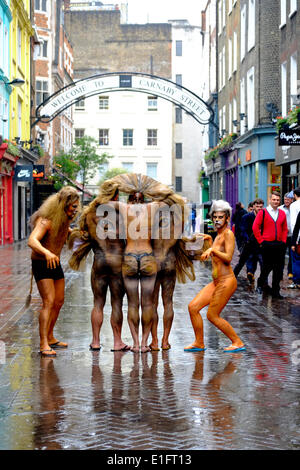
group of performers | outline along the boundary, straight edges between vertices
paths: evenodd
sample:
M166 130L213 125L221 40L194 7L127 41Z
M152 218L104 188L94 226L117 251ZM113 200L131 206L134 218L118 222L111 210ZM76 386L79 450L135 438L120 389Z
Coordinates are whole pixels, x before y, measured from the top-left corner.
M162 349L170 349L168 339L174 315L172 299L176 279L185 279L185 275L195 280L192 258L184 248L184 240L152 240L150 231L151 225L150 219L153 212L176 203L181 205L183 200L169 188L141 175L127 176L120 175L102 185L99 197L83 210L78 228L72 230L70 226L80 211L80 201L76 189L69 186L64 187L56 194L49 197L32 217L32 231L27 244L32 250L32 270L42 301L42 307L39 317L40 353L44 356L56 356L56 349L69 347L67 343L56 338L53 331L64 301L65 282L60 260L61 250L69 237L75 249L69 264L75 269L91 249L95 252L91 278L94 302L91 318L93 338L89 348L94 351L100 350L100 333L107 290L110 289L112 310L111 323L114 339L113 351L147 352L159 349L157 335L157 314L158 294L161 286L164 308L164 332L161 345ZM219 316L238 286L230 263L234 252L235 238L229 227L231 208L227 201L213 201L211 215L217 235L214 241L210 235L198 233L193 237L204 242L204 248L197 259L212 262L212 282L205 286L187 306L195 336L194 342L184 348L184 352L205 351L201 310L208 305L207 319L226 335L231 342L224 352L245 351L245 345L228 322ZM140 237L133 237L128 229L124 238L100 239L97 233L99 222L103 222L101 226L107 229L107 219L102 219L96 209L103 203L114 209L120 217L127 219L127 227L135 221L136 211L131 210L134 203L139 205L139 224L137 230L144 234ZM123 316L122 303L125 292L128 300L128 323L133 341L132 346L125 344L121 337ZM126 204L118 201L119 191L125 191L129 196ZM141 307L142 337L139 341L139 311ZM150 333L153 341L148 345Z

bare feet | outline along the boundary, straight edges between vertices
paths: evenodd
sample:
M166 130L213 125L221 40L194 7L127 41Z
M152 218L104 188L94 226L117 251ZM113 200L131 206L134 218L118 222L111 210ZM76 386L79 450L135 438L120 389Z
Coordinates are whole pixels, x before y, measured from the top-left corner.
M244 344L241 342L234 342L236 343L232 343L229 347L225 348L224 349L225 352L234 352L241 351L246 349Z
M116 347L115 345L114 347L115 348L110 350L113 352L123 352L130 351L131 349L131 347L123 343L120 343L122 344Z
M53 339L55 340L50 341L52 342L49 341L49 346L53 348L66 348L68 347L68 343L57 340Z
M42 349L40 350L40 354L44 357L52 357L56 356L56 352L52 349L46 348L47 349Z
M151 351L151 350L150 346L141 346L141 353L146 353Z
M199 343L195 342L189 345L184 348L184 351L200 351L205 350L205 347L203 343Z
M156 341L152 341L150 345L149 346L152 352L153 351L158 351L161 349L158 346L158 342Z

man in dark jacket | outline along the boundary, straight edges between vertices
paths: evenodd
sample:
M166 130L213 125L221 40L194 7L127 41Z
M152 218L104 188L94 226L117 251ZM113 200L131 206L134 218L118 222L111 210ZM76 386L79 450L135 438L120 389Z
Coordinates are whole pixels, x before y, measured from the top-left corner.
M242 217L241 226L241 233L243 242L243 246L239 260L238 264L235 266L234 271L235 276L238 277L239 274L246 262L247 264L247 277L251 285L254 281L254 276L257 266L258 260L262 268L262 260L260 252L258 243L253 234L252 227L256 216L261 209L263 209L264 203L263 199L256 199L253 203L253 212L249 212Z

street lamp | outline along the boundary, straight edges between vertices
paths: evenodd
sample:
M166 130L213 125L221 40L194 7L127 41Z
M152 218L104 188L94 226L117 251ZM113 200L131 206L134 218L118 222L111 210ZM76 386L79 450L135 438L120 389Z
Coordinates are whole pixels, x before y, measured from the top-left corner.
M4 83L6 85L17 86L21 86L26 82L22 79L18 78L16 78L9 82L5 81L3 77L0 78Z

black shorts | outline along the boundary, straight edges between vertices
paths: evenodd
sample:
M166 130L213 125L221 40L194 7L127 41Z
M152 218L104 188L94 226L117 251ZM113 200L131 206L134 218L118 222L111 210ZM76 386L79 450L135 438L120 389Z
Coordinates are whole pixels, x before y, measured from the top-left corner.
M50 279L57 280L62 279L64 278L64 274L60 263L58 264L56 268L51 269L47 267L47 261L45 260L40 260L32 259L32 271L36 282L37 282L43 279Z

